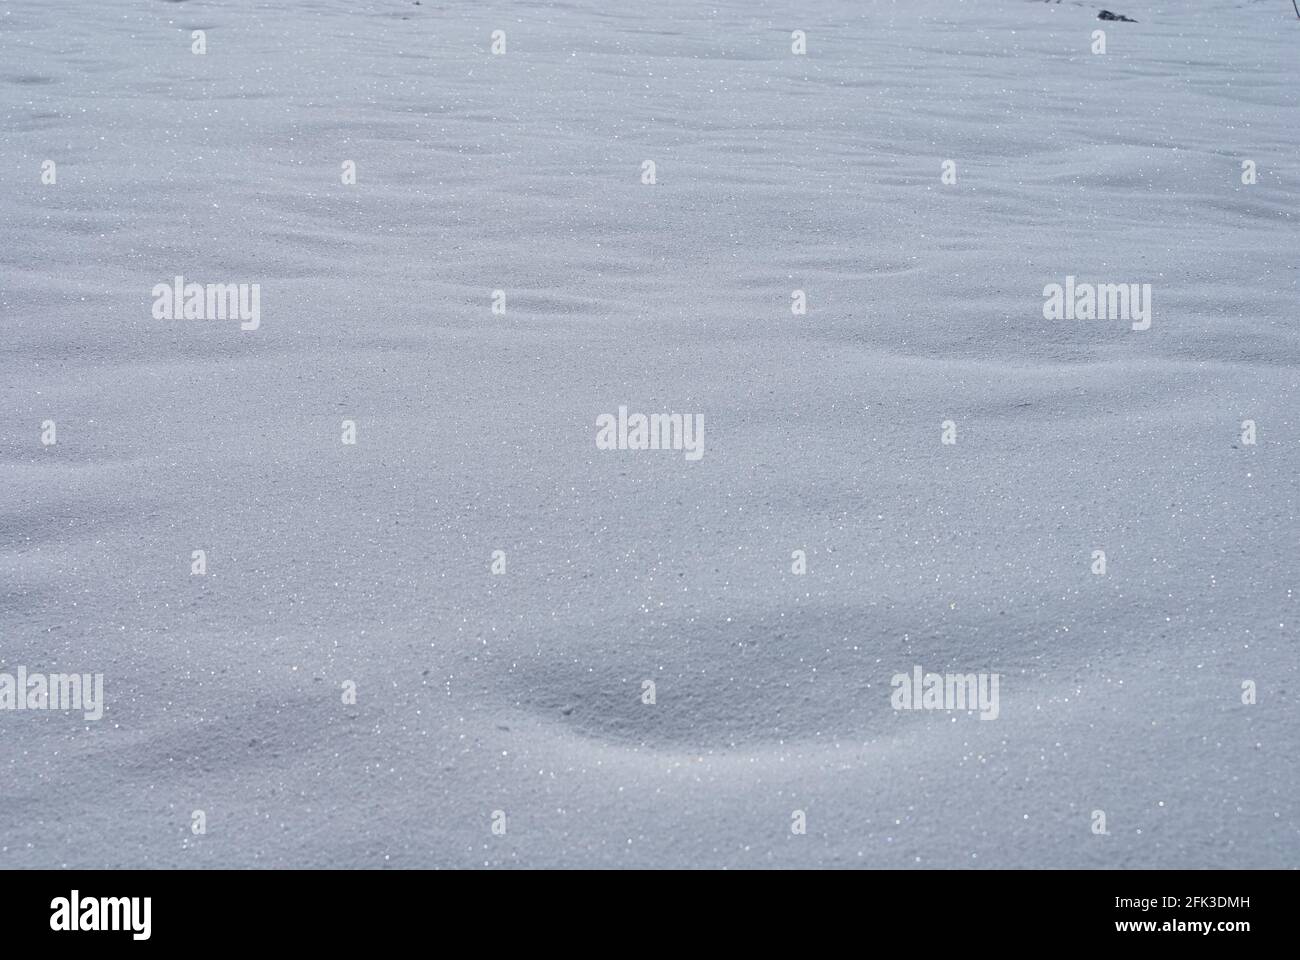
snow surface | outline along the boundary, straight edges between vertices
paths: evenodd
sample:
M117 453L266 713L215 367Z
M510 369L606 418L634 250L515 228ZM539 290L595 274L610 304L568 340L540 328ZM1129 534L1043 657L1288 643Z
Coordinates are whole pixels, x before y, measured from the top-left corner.
M1107 1L1139 23L1100 23L1099 4L1019 0L524 2L6 0L0 11L0 670L103 672L106 715L0 711L0 867L445 866L1287 867L1298 864L1297 564L1300 25L1286 0ZM912 669L1001 673L1000 716L890 709L890 677ZM595 417L618 409L704 414L705 456L595 449ZM1154 323L1043 320L1043 286L1066 279L1153 284ZM151 288L179 274L197 282L260 283L262 322L153 320ZM207 550L208 575L190 576L192 550ZM807 291L808 315L791 314L792 290ZM342 419L358 423L357 445L340 443ZM808 55L791 54L791 31L807 32ZM1239 442L1244 419L1257 421L1258 444ZM39 443L45 419L57 421L57 445ZM191 53L191 30L206 30L207 54ZM957 423L957 445L940 444L942 421Z

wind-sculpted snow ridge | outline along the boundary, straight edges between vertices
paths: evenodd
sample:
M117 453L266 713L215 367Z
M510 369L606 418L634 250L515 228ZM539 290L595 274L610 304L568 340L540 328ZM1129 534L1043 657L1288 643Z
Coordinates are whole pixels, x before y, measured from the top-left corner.
M438 3L389 0L246 3L9 0L0 14L0 708L0 850L0 867L466 866L1287 867L1297 863L1296 475L1300 466L1296 23L1287 3L1113 1L1134 22L1099 20L1100 4L999 2ZM102 720L81 709L17 709L17 668L25 676L104 676Z

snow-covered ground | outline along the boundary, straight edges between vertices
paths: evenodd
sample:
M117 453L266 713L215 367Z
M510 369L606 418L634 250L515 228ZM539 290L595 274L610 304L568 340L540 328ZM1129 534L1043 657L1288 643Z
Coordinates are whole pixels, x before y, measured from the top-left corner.
M1137 23L1098 21L1101 4L1020 0L528 2L5 0L0 28L0 671L104 673L105 714L0 710L0 866L468 866L1269 867L1300 862L1297 613L1300 354L1300 25L1287 0L1112 1ZM891 676L923 670L1000 674L999 716L891 708ZM596 449L596 417L618 411L703 415L705 455ZM260 322L154 319L152 288L174 278L260 285ZM1152 322L1044 319L1044 286L1078 282L1152 284Z

